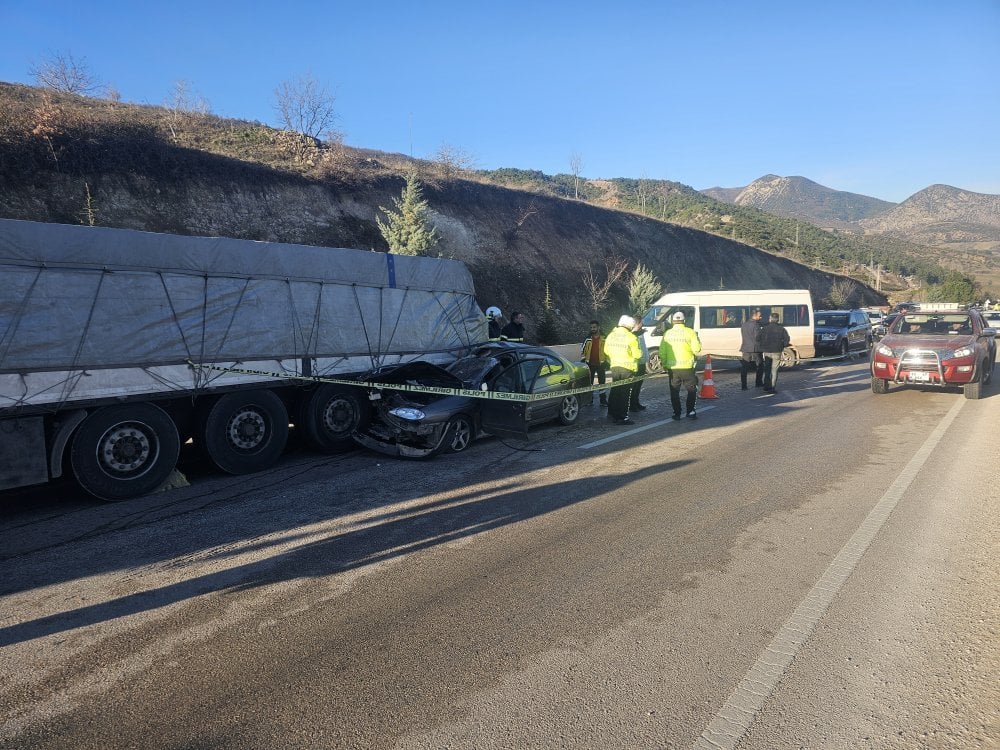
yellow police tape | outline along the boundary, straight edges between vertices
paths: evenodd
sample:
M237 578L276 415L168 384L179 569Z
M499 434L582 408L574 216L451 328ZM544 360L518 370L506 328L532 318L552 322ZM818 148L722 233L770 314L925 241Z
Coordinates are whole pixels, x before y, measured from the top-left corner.
M586 386L546 393L526 394L420 385L369 382L356 380L286 374L246 368L201 364L188 360L188 365L194 368L307 382L337 384L370 389L380 389L444 395L454 395L479 399L522 402L532 402L542 400L548 400L569 395L605 390L611 387L624 386L647 379L654 376L647 374L600 385Z

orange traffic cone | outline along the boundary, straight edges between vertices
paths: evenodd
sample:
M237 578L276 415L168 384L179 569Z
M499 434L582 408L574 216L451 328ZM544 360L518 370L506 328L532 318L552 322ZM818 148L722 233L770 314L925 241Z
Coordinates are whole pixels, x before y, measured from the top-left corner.
M711 356L707 354L703 374L703 381L701 390L699 394L699 399L714 399L718 398L715 388L712 371Z

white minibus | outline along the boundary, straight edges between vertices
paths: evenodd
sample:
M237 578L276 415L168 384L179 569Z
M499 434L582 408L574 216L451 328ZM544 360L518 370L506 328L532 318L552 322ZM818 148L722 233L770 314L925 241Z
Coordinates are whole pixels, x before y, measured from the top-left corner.
M708 354L720 358L740 358L741 324L749 318L754 308L762 312L761 323L766 323L772 311L778 313L780 322L788 331L791 342L782 355L782 367L792 367L801 359L813 357L815 353L814 340L813 306L810 291L770 289L766 290L730 290L675 292L666 294L656 301L643 318L644 338L649 351L648 372L661 372L658 347L664 331L669 325L673 313L679 310L685 314L685 324L697 330L702 344L702 357Z

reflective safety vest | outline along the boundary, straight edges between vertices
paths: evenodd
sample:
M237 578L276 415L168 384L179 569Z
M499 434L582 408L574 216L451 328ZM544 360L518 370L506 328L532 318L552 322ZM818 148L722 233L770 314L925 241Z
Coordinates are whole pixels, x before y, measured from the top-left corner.
M627 328L623 326L617 326L609 333L604 342L604 353L612 368L617 367L636 372L638 368L637 363L641 357L641 349L635 335Z
M694 369L697 354L701 352L701 343L697 332L681 323L675 323L670 329L666 331L659 345L661 363L664 369Z

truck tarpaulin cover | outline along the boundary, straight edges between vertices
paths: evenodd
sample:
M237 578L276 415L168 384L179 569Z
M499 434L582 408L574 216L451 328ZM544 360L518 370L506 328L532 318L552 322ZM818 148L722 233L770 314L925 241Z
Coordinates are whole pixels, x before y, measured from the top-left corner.
M461 261L390 255L375 252L217 238L179 236L118 229L52 224L0 219L0 372L84 368L139 367L184 363L315 357L337 357L457 353L487 338L486 323L476 303L471 275Z

